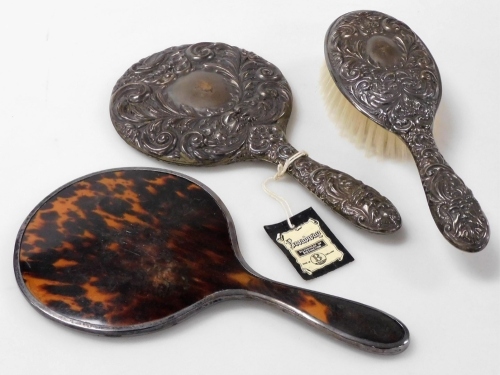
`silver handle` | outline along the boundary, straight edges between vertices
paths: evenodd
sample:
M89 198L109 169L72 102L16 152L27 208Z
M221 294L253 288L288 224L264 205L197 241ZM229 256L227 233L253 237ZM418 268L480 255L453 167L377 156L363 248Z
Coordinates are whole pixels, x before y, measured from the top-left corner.
M393 233L401 227L401 218L397 210L390 200L371 187L345 173L321 164L307 156L303 156L294 162L288 170L289 173L333 210L355 225L374 233Z
M478 202L471 191L448 164L436 146L431 130L420 130L408 133L402 137L414 157L432 216L438 228L446 239L453 245L459 249L468 252L477 252L481 250L487 245L490 235L489 224Z

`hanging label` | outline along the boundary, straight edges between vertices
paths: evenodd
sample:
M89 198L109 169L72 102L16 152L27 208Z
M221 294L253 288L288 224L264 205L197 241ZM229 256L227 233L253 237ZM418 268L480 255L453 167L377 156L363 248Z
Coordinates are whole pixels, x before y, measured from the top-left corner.
M271 238L278 246L292 263L303 279L308 280L322 275L355 260L347 251L312 208L310 208L294 216L289 219L295 228L290 228L287 221L263 227Z

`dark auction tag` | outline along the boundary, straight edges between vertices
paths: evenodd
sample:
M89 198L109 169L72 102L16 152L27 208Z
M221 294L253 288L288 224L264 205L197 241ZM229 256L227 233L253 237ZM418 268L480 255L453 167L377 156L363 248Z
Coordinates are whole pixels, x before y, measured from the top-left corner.
M303 279L309 280L320 276L353 261L353 258L312 208L309 208L289 218L294 227L291 229L286 220L282 222L272 225L264 226L264 228L271 238L283 252L294 266Z

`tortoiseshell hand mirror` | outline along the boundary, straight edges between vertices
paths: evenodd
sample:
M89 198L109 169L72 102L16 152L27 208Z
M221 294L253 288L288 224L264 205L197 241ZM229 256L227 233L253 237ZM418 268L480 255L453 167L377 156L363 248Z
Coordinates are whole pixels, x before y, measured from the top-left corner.
M148 169L124 169L99 172L76 180L55 191L35 208L21 227L15 246L14 267L18 284L30 303L45 316L68 326L100 335L117 336L143 333L174 325L201 309L221 301L233 299L255 299L276 307L341 340L367 351L385 354L401 353L409 345L409 332L402 322L381 311L356 302L275 282L260 276L247 265L239 252L234 227L228 212L217 196L201 183L177 173Z
M111 118L116 130L127 143L143 153L170 163L199 166L221 165L246 160L261 160L275 164L282 163L298 152L285 140L285 132L292 106L292 95L290 87L278 68L255 54L221 43L201 43L170 48L146 58L133 65L119 80L113 90L110 106ZM393 204L372 188L344 173L318 163L305 155L292 163L288 172L332 209L357 226L375 233L392 233L401 227L401 218Z

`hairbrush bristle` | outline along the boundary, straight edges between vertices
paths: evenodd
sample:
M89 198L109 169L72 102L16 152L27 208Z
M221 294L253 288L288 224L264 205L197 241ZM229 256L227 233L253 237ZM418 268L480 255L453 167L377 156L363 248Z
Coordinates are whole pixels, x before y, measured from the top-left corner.
M363 148L368 156L377 155L397 159L405 159L410 157L410 153L405 144L394 134L386 130L371 120L352 105L344 96L337 87L331 76L325 63L323 63L321 71L321 88L328 114L332 120L340 129L341 135L347 138L359 148Z

